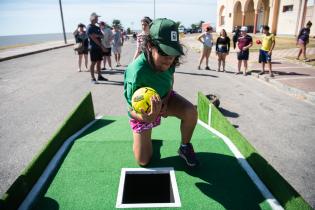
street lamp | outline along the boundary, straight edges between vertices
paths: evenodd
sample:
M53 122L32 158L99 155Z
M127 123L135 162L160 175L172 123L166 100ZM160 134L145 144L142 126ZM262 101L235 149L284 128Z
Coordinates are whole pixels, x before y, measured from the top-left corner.
M156 11L155 0L154 1L154 18L152 19L155 19L156 13Z
M61 15L62 25L63 31L64 41L66 45L67 43L67 41L66 36L64 23L63 14L61 0L59 0L60 11Z

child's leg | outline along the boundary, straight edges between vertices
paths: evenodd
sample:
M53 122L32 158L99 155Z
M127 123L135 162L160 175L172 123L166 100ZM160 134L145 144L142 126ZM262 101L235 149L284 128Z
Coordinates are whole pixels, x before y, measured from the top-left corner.
M239 74L241 70L242 60L238 60L238 72Z
M133 144L133 149L134 155L136 160L139 165L143 166L147 165L150 161L152 156L152 144L151 137L152 129L148 130L147 130L140 133L133 132L134 143Z
M202 50L201 56L199 62L199 67L200 67L202 63L205 56L206 51L205 53L206 50L204 46L203 48L203 52Z
M193 104L181 96L177 94L169 98L166 114L168 116L174 116L180 119L181 123L180 127L182 139L182 144L186 144L190 142L191 140L192 135L196 125L198 117L197 116L197 111Z
M211 48L209 49L207 49L206 54L206 67L210 66L209 65L209 59L211 52Z
M226 55L226 53L222 53L222 61L223 71L225 71L225 61L227 53Z
M261 62L262 64L262 73L266 72L265 71L265 62Z
M222 55L221 53L218 53L218 71L220 71L221 67L221 61L222 57L221 59Z
M272 74L273 74L272 71L272 65L271 61L268 61L269 69L269 73Z
M244 60L244 68L245 66L244 71L244 75L246 75L247 74L248 62L247 60Z

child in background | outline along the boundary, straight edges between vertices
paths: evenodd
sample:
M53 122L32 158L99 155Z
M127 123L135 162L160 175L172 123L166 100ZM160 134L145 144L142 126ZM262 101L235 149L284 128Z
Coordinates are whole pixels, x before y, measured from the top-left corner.
M263 26L263 31L262 46L259 52L259 63L262 63L262 70L259 74L261 75L265 73L265 64L268 63L269 69L269 73L270 77L274 77L274 75L272 71L272 65L271 61L272 51L274 49L275 43L275 36L269 32L269 26Z
M206 60L206 65L205 69L208 70L210 70L208 63L209 63L209 56L210 56L213 43L213 38L211 33L212 31L212 27L208 26L206 29L206 32L203 33L199 36L198 36L197 40L202 43L202 53L201 55L199 64L198 69L199 70L201 69L201 65L203 61L204 57Z
M244 26L240 28L241 33L239 37L238 36L237 44L238 50L237 54L238 64L238 72L234 74L241 74L240 69L241 71L241 66L243 61L244 63L244 70L243 75L246 76L247 74L247 70L248 66L247 62L249 57L249 48L252 47L253 43L252 42L252 38L251 36L247 34L247 30L248 30L246 26Z
M228 37L226 32L225 29L222 29L220 33L220 35L217 39L216 44L216 53L218 56L218 70L216 71L220 72L221 64L222 62L223 72L225 72L225 63L226 55L230 54L229 53L230 47L230 38Z

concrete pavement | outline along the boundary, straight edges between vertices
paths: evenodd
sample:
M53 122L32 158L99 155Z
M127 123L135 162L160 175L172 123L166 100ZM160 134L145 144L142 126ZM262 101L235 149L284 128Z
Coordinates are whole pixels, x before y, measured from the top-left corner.
M77 72L77 59L71 47L68 47L6 61L0 63L0 97L3 99L0 104L0 194L2 194L41 148L67 115L80 100L88 90L92 92L96 113L104 115L126 115L126 108L123 96L123 76L124 68L120 68L114 71L105 71L103 75L111 80L94 86L90 81L90 76L88 72ZM184 59L184 64L178 68L175 77L175 90L196 104L197 91L219 95L223 112L254 146L302 195L311 205L315 208L315 166L313 161L315 158L314 149L315 124L314 105L306 103L301 99L288 96L278 89L252 77L236 76L232 74L201 70L196 70L199 54L190 49ZM131 60L136 44L128 41L123 48L122 64L128 64ZM210 59L211 66L216 66L216 60ZM234 71L232 64L227 70Z

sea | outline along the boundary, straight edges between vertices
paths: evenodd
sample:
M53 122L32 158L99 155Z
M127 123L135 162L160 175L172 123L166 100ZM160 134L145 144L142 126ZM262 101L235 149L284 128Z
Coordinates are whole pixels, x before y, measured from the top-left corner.
M0 37L0 47L13 46L18 45L33 44L51 41L60 41L64 40L63 34L61 33L52 33L48 34L35 34L21 35L1 36ZM74 39L74 38L72 33L66 33L67 40L71 40Z

